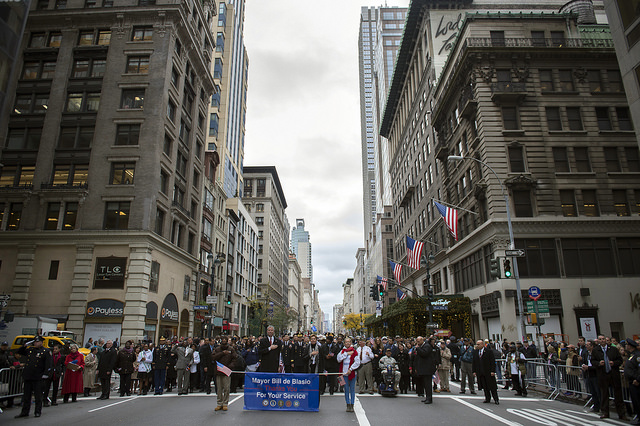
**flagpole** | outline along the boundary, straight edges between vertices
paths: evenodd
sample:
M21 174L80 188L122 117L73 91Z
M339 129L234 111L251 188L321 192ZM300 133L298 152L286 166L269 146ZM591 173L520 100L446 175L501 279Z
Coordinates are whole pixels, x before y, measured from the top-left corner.
M458 206L441 201L434 198L431 198L432 201L435 201L446 206L448 206L454 208L458 210L462 210L475 215L478 215L478 213L473 211L468 210L459 206Z

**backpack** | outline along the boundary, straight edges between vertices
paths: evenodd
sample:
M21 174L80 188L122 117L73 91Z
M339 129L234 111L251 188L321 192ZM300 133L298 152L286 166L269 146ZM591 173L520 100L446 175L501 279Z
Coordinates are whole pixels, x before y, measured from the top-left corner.
M473 362L473 348L470 346L468 346L461 355L461 361L466 362Z

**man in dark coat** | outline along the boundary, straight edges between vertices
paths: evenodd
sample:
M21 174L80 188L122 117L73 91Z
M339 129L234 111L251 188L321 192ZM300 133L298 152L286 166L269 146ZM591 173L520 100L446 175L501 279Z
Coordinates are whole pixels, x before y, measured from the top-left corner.
M215 348L214 339L205 338L205 344L201 347L200 354L200 364L203 370L204 382L204 389L207 395L211 394L211 381L216 375L216 368L213 364L212 358Z
M231 377L223 372L218 370L217 366L218 362L229 369L233 369L233 365L238 355L234 348L228 344L228 340L227 336L222 336L220 340L220 345L216 347L212 356L212 361L215 365L217 404L215 411L221 410L226 411L228 410L229 397L231 381Z
M115 367L117 356L117 351L113 346L113 342L109 340L105 343L105 347L99 360L96 375L100 379L101 385L101 396L97 398L98 400L109 399L112 373Z
M285 370L285 373L292 373L293 369L294 359L293 361L294 353L294 348L293 343L290 339L289 334L284 334L282 337L282 359Z
M416 356L415 363L416 373L418 377L419 384L424 390L426 398L420 401L426 404L431 404L433 401L433 389L431 385L433 375L437 368L437 359L439 352L434 346L435 338L430 338L426 342L422 336L418 336L416 340Z
M599 338L599 344L592 350L592 361L596 366L596 371L600 390L601 402L600 406L601 412L600 419L609 418L609 387L613 388L614 398L614 402L618 413L619 419L626 420L625 409L622 395L622 391L620 369L623 363L621 355L617 348L607 344L606 337L602 335Z
M638 348L638 344L633 339L629 338L626 341L626 350L629 355L624 367L624 373L628 383L629 383L629 389L634 415L635 415L631 422L632 425L640 425L640 351Z
M274 327L270 325L267 329L267 336L261 339L260 342L258 351L261 357L259 372L278 373L280 355L282 347L282 341L274 336Z
M167 371L169 367L170 349L167 345L165 336L159 339L159 345L154 348L152 366L154 373L154 386L155 388L154 395L162 395L163 393L166 379Z
M51 373L52 364L52 360L50 352L42 346L44 339L40 336L36 336L33 342L28 342L17 350L17 354L21 356L20 361L23 368L23 380L24 382L21 413L15 416L16 418L29 416L32 394L35 400L35 406L34 413L35 417L40 417L42 409L43 389L43 379L48 378ZM33 346L26 346L33 343Z
M52 370L47 380L45 380L43 394L43 404L45 407L49 406L49 401L48 397L49 389L52 388L51 405L56 406L57 404L57 397L61 378L63 377L65 366L65 356L61 353L61 349L60 345L55 345L52 350Z
M298 334L294 336L293 351L293 373L307 373L307 366L308 362L305 358L305 347L302 333L298 333Z
M497 384L495 376L496 367L494 351L488 345L487 348L482 340L478 340L476 349L473 356L473 371L474 377L477 377L479 387L482 387L485 395L484 403L489 403L491 400L492 395L497 406L499 402L497 391Z
M322 346L320 354L324 361L325 369L328 373L337 373L339 370L339 365L337 361L337 356L341 350L340 346L336 343L333 342L334 338L333 334L329 334L326 339L326 343ZM323 375L320 376L320 394L322 395L326 387L326 382L329 381L329 392L331 396L337 389L337 375L331 374L327 376Z
M450 343L446 346L450 349L451 355L451 361L452 365L451 374L451 380L455 382L460 382L460 366L461 368L460 359L460 346L454 336L451 336Z
M124 395L130 396L131 376L134 370L133 364L136 360L136 356L133 351L132 342L129 340L125 342L125 347L120 350L117 355L115 368L120 376L120 387L119 392L121 397L126 396Z
M321 355L321 351L322 347L321 343L319 343L315 334L310 336L310 340L309 344L305 346L304 354L304 358L306 362L307 367L307 371L311 374L318 374L324 372L324 360ZM322 387L320 391L323 391Z

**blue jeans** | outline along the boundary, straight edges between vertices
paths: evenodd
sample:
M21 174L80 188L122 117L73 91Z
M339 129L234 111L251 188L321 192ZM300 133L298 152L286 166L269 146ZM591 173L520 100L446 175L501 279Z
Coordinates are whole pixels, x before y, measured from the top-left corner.
M344 390L345 396L346 404L354 404L355 397L355 393L356 377L350 380L349 381L348 376L343 376L345 380Z
M155 369L154 372L154 379L155 393L158 394L162 394L164 389L165 382L166 376L166 369Z

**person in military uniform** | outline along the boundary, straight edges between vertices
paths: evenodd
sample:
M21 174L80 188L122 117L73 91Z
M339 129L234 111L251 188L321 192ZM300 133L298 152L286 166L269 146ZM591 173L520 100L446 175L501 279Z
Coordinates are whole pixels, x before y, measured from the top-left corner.
M307 373L307 359L305 359L305 346L302 333L298 333L297 335L294 335L293 352L293 373Z
M293 351L294 347L289 335L285 333L282 337L282 347L281 352L282 360L283 366L284 364L285 373L293 373Z
M626 339L626 349L629 354L629 356L624 366L624 373L629 385L630 394L634 415L634 417L631 421L631 425L640 425L640 350L638 349L638 345L633 339Z
M167 347L165 337L161 337L159 340L159 345L154 348L153 355L152 367L154 374L154 381L155 390L154 395L161 395L163 394L170 357L170 348Z
M338 373L339 367L337 360L337 356L341 349L339 345L334 342L334 335L330 332L326 338L326 343L322 346L321 355L323 357L325 369L328 373ZM327 378L326 374L320 376L320 395L324 393L327 380L329 383L329 392L331 396L338 389L337 382L337 376L334 374L329 374Z
M18 418L29 416L32 395L34 395L35 403L35 408L34 413L35 417L40 417L42 409L43 397L43 379L47 379L51 373L52 363L51 353L47 349L43 348L43 343L44 339L40 336L36 336L34 340L25 344L16 351L21 356L20 361L20 366L23 367L23 374L24 388L22 400L22 412L14 417ZM33 342L33 346L27 346L31 344Z

